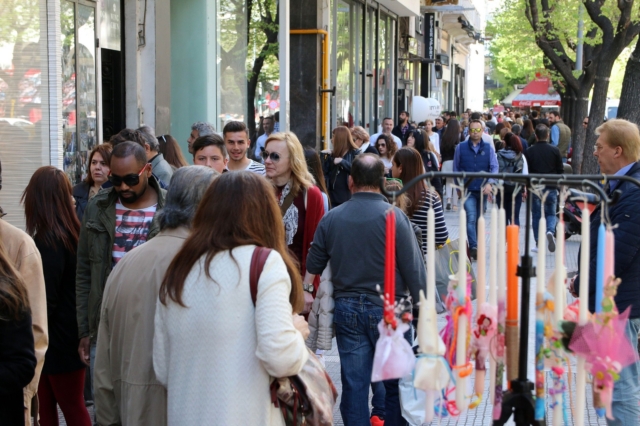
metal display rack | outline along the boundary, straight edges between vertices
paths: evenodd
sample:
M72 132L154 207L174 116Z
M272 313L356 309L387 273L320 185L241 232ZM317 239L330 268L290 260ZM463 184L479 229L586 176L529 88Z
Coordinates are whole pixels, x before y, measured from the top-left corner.
M530 243L530 237L532 197L528 196L526 202L526 221L525 246L524 253L521 257L521 262L517 269L517 275L522 279L518 377L510 382L510 389L504 392L502 404L502 414L500 419L493 422L493 426L503 426L513 414L516 426L524 426L531 425L542 426L546 425L545 420L535 420L535 413L534 384L527 379L529 320L529 315L524 315L529 311L530 295L531 291L530 286L531 277L535 277L536 273L532 257L529 253ZM483 184L491 180L501 180L522 184L525 189L530 190L537 186L587 188L598 194L599 198L598 203L604 203L607 211L609 206L615 204L622 192L617 190L609 197L603 189L597 182L607 182L612 180L632 182L640 188L640 181L629 176L599 175L512 174L506 173L474 173L456 172L452 173L436 172L430 172L421 175L406 183L401 190L389 192L385 188L385 178L381 182L382 193L389 197L401 195L420 181L436 178L456 178L461 188L465 188L471 181L479 179L483 180Z

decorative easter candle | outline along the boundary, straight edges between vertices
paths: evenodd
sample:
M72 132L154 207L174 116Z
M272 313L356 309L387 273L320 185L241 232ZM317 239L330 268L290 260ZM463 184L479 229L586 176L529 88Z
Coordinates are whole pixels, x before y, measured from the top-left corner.
M490 243L489 256L490 260L489 275L489 293L488 302L490 306L497 308L497 289L496 285L497 267L498 219L498 209L494 206L491 210L490 235ZM493 356L490 357L490 369L489 373L490 381L490 393L489 400L492 404L494 400L496 381L496 364L495 355L492 350Z
M501 414L501 410L505 364L504 364L506 312L506 248L505 244L506 240L506 214L504 208L501 208L498 213L498 265L497 269L498 291L498 318L497 337L495 346L496 356L496 372L495 395L493 411L493 419L496 420L500 418Z
M468 403L466 395L467 381L467 377L462 375L463 368L467 362L467 335L469 328L469 319L466 313L462 312L459 316L458 321L458 331L456 345L456 362L457 366L456 389L456 405L459 411L463 411L467 409ZM458 295L461 307L466 305L467 289L467 263L466 242L467 238L466 231L466 213L464 208L460 208L459 230L459 250L458 273Z
M518 343L519 339L518 316L518 291L519 293L517 272L519 252L519 243L518 239L519 227L516 225L509 225L506 230L507 240L507 307L506 330L507 358L507 379L509 383L517 378L518 374L518 354L519 350Z
M586 203L581 212L582 223L581 234L580 273L579 308L578 325L584 326L588 320L589 286L589 266L590 244L590 212ZM575 422L576 426L584 426L586 399L586 383L587 373L585 364L586 362L584 356L577 356L576 396L576 403Z
M536 314L536 392L535 415L536 420L545 420L546 403L544 362L545 358L544 353L544 333L545 289L546 251L546 247L544 243L539 243L538 248L536 287L536 305L537 309ZM539 226L538 241L544 242L546 237L546 219L543 214L539 222Z

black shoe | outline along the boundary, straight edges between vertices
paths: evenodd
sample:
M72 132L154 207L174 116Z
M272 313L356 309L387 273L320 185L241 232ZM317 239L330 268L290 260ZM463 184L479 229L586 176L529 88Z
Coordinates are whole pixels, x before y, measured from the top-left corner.
M447 203L446 206L446 210L449 211L451 210L451 203Z
M477 261L477 248L471 248L469 254L470 259L473 261Z
M555 238L552 232L547 232L546 237L547 237L548 245L548 251L552 253L555 252L556 247Z

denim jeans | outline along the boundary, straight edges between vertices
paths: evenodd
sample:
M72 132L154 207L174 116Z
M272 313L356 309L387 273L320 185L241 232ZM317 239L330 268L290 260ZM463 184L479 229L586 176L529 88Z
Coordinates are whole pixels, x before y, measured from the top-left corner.
M467 225L467 238L470 249L477 248L477 221L481 215L480 206L480 201L481 191L469 191L468 196L464 204L464 208L466 213ZM483 194L483 202L485 208L487 201L487 196ZM464 247L464 242L460 242L461 247Z
M371 412L371 416L377 416L384 420L385 414L385 400L386 394L385 387L383 382L372 382L371 385L372 396L371 403L372 408Z
M376 343L379 337L378 324L381 320L383 315L383 308L369 301L367 296L363 295L357 297L339 298L335 300L334 320L336 333L336 337L341 364L342 396L340 407L341 414L345 426L370 426L370 416L368 398ZM406 421L402 418L399 397L398 380L384 380L385 396L384 404L385 410L384 417L386 426L407 425ZM411 343L412 337L410 329L404 336Z
M557 190L553 189L547 193L544 205L544 213L546 220L546 224L547 232L550 232L555 235L555 231L557 220L557 214L556 216L558 195ZM538 229L541 216L542 204L541 200L537 195L531 194L532 198L532 221L535 241L538 243Z
M614 385L612 404L612 413L615 420L606 419L609 426L617 426L640 425L640 362L636 362L622 369L619 380ZM640 318L629 319L626 331L628 337L637 355L638 336L640 329Z

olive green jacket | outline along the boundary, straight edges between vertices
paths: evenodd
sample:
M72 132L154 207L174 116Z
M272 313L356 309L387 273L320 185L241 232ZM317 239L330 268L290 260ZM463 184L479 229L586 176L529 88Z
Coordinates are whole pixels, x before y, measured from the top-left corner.
M101 191L90 200L84 213L77 251L76 291L76 301L79 338L90 337L92 342L96 340L99 323L102 298L106 282L112 268L112 252L115 238L116 218L116 204L118 197L113 187ZM158 193L157 211L164 207L166 190L160 188L156 179L152 175L149 179L149 186ZM147 239L153 238L159 231L157 220L153 219Z

